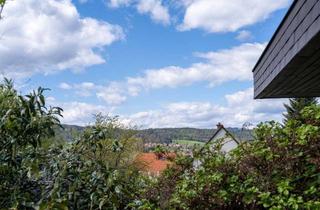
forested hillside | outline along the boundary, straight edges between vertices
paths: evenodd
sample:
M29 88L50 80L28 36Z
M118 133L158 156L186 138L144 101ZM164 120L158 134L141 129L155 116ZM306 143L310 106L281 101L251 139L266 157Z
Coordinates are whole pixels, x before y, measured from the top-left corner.
M206 129L186 128L159 128L155 129L150 129L142 130L138 131L137 137L139 137L145 141L143 142L171 143L174 140L189 140L200 141L205 142L209 140L216 131L216 129ZM249 130L243 130L239 128L228 128L228 129L237 139L244 140L251 140L252 138L252 132Z
M216 132L216 129L208 129L186 128L155 128L151 129L136 130L136 137L141 138L144 142L161 143L170 143L174 140L189 140L200 141L205 142L209 140L212 135ZM69 142L86 128L84 127L73 125L63 125L64 129L59 128L57 133L59 138L62 138ZM244 130L240 128L227 128L236 138L242 141L248 140L252 140L252 130Z

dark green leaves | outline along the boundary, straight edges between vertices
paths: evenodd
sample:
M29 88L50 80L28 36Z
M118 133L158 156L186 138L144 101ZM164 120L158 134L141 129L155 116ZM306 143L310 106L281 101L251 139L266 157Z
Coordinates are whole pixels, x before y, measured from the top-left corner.
M219 153L219 147L204 148L201 154L196 155L197 161L201 162L201 166L196 169L188 164L180 161L176 162L179 167L172 167L158 183L154 186L155 190L149 189L156 195L144 195L151 203L161 206L165 209L320 209L320 127L320 106L313 105L303 109L299 116L303 118L298 123L296 119L291 119L284 125L274 122L261 123L255 130L255 140L249 143L244 142L236 149L228 154Z
M0 194L0 208L8 208L17 205L19 209L25 206L35 205L34 204L40 196L41 189L36 181L40 176L40 168L41 162L39 161L38 152L42 141L49 137L54 135L54 126L60 126L59 116L61 116L62 109L58 108L47 108L45 105L45 99L44 92L46 89L41 88L25 96L19 95L14 88L12 80L6 79L0 85L0 163L4 169L7 168L7 173L0 176L0 191L5 194Z

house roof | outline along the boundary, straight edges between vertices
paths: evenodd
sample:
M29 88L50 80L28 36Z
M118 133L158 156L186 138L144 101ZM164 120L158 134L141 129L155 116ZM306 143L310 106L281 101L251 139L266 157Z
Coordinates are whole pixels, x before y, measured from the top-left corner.
M223 125L224 124L218 123L217 125L217 129L213 135L200 150L199 152L201 152L205 146L211 143L219 133L222 130L224 130L230 138L231 137L238 145L239 143L239 142L234 136L234 135L229 132Z
M217 125L217 129L213 136L210 138L206 144L210 143L217 135L221 130L224 130L227 134L229 136L237 143L239 144L239 141L233 136L234 135L230 133L223 125L224 124L218 123Z
M262 60L264 56L265 56L267 52L271 47L271 43L276 39L276 35L278 34L280 30L283 26L284 25L286 20L288 19L289 15L293 9L295 5L297 2L298 1L294 1L289 8L287 12L281 22L272 36L270 40L265 48L262 53L254 67L252 71L253 72L255 71L258 65Z
M320 0L295 0L292 4L284 18L271 39L253 69L254 85L254 99L268 98L316 97L320 96L320 84L319 86L320 73Z
M174 159L176 155L173 153L166 154L166 157L168 158L162 159L158 159L155 153L149 152L151 153L142 153L138 154L135 160L136 164L138 164L138 167L140 167L142 171L150 173L154 175L157 175L164 171L166 169L173 163L167 159L169 158Z

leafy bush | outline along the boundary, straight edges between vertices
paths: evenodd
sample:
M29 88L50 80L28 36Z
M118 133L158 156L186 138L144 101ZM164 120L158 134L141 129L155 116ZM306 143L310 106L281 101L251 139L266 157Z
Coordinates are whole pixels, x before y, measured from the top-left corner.
M320 209L320 133L319 129L320 123L320 106L313 105L304 109L301 113L307 123L305 124L292 120L284 126L274 122L261 123L255 130L255 140L251 143L243 143L236 149L227 155L219 151L221 145L217 144L214 149L207 147L199 156L202 165L196 170L189 161L170 169L159 179L157 185L150 187L158 190L155 195L151 193L144 195L151 204L155 204L163 209Z
M28 95L24 96L19 95L13 87L12 81L6 79L0 87L0 209L122 209L129 208L129 204L134 202L140 193L150 181L142 176L135 167L133 163L133 158L140 148L140 142L133 137L134 131L121 125L116 117L97 115L95 125L91 126L77 139L69 144L52 144L48 146L48 142L54 134L55 127L60 125L59 117L61 117L62 108L56 107L47 107L43 93L46 89L40 88ZM43 142L47 144L42 148Z
M60 124L58 117L61 116L62 109L58 107L46 107L45 100L43 93L46 89L41 88L25 96L19 95L14 88L11 80L5 79L4 83L0 85L0 207L3 208L29 206L39 199L39 183L31 176L31 172L37 167L37 161L38 149L43 139L54 135L53 127Z
M65 148L56 155L49 155L53 158L48 163L51 178L48 179L51 181L40 205L44 209L66 208L67 209L124 209L137 198L140 192L139 190L144 188L148 180L143 178L134 167L131 156L135 151L135 149L130 149L124 145L127 144L135 145L137 141L131 137L135 134L128 130L115 131L119 128L117 118L103 117L99 114L96 124L88 129L77 141L73 142L70 146Z
M153 151L155 154L157 158L157 159L161 159L165 157L168 152L167 148L166 148L163 146L157 145L153 150Z
M217 142L214 147L208 146L193 155L202 164L196 169L193 165L194 158L185 156L177 157L174 165L157 178L149 178L139 173L135 166L133 159L141 149L141 142L134 138L135 131L122 125L116 117L97 115L96 122L71 143L59 144L50 144L56 126L60 126L61 108L46 106L44 94L45 89L41 88L25 96L20 95L13 87L12 81L6 79L0 86L0 209L138 209L142 210L151 209L282 209L320 209L320 107L316 105L306 107L300 114L304 119L298 121L291 119L283 125L273 122L261 123L255 130L255 141L241 143L238 148L227 154L220 151L222 140ZM158 148L159 156L167 151Z

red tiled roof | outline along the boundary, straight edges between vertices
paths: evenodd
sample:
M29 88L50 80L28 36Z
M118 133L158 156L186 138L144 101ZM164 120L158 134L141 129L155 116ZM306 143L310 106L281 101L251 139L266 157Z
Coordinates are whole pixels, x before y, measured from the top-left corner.
M141 170L145 172L149 172L152 174L158 175L159 174L162 172L172 164L172 162L166 159L158 159L155 153L141 153L136 157L135 161L141 169ZM176 155L174 153L170 153L165 156L171 158L169 159L175 158Z

